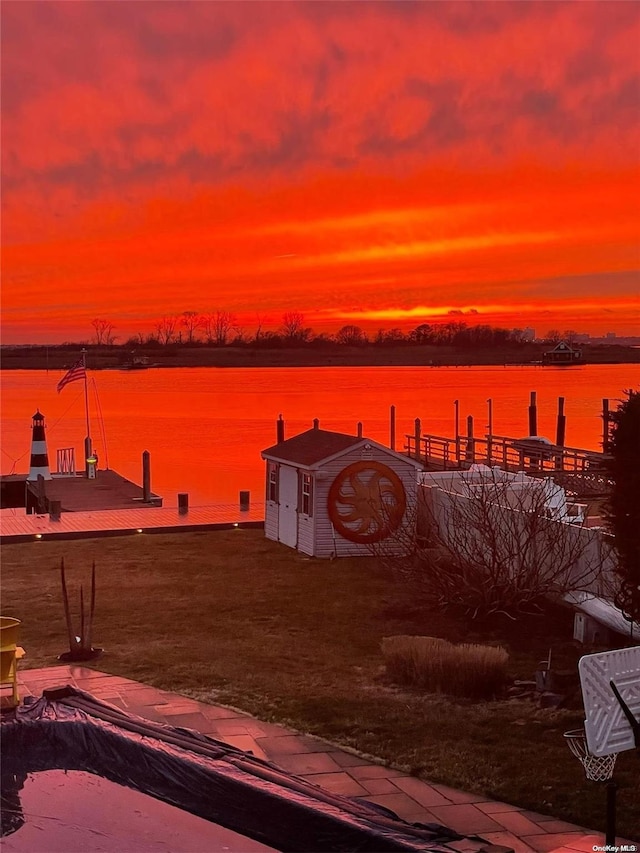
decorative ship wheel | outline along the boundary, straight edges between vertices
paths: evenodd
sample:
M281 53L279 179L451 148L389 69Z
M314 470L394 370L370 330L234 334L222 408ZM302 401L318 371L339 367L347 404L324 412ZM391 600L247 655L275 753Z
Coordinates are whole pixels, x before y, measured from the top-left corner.
M368 544L377 542L386 538L400 526L406 509L406 496L403 484L399 476L388 466L376 461L360 461L347 466L333 481L328 494L328 513L335 530L346 539L359 544Z

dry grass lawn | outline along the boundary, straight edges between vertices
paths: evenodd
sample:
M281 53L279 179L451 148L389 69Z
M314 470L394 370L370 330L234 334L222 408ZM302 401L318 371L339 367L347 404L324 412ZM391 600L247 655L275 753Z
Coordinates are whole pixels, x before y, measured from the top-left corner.
M477 703L394 686L385 679L381 645L383 636L414 634L440 637L457 642L500 642L510 651L509 673L530 679L553 641L555 658L573 666L581 651L572 644L570 617L488 630L420 608L409 590L395 584L371 558L313 561L265 539L262 531L235 531L109 538L61 542L47 541L3 546L3 613L23 620L21 643L28 651L22 667L55 666L57 655L67 647L59 577L59 560L64 554L72 602L77 602L80 579L88 585L92 559L96 561L98 581L94 642L107 650L94 667L204 700L236 705L266 720L281 722L374 755L429 780L472 791L596 829L604 829L604 790L584 780L582 769L566 747L561 733L582 723L582 710L539 710L534 703L515 699ZM619 832L631 838L640 836L640 790L637 756L627 752L619 758Z

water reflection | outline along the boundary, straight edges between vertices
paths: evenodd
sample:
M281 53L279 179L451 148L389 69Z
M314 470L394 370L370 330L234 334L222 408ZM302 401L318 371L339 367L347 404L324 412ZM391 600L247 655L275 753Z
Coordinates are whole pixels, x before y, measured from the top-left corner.
M639 382L637 365L590 365L578 368L556 369L529 367L423 368L418 367L354 368L155 369L143 371L92 371L104 420L99 419L93 384L90 391L92 434L101 462L140 484L142 450L151 451L152 489L165 497L165 506L176 506L177 492L189 492L191 506L215 503L238 503L239 490L250 489L253 500L263 500L263 465L259 452L276 442L275 422L280 412L285 416L287 437L310 427L313 417L319 417L322 427L355 434L359 420L367 437L389 444L389 406L396 405L398 449L402 449L405 434L413 432L414 418L421 417L423 431L451 437L454 433L455 400L459 401L460 424L473 414L477 437L485 434L489 420L488 399L492 399L493 434L523 436L528 434L527 409L531 390L538 391L538 433L554 439L558 396L566 397L566 445L598 450L602 439L601 402L605 396L613 401ZM49 459L55 468L56 449L73 446L79 459L85 432L82 387L69 386L57 395L58 371L3 371L0 375L2 390L2 472L29 470L31 416L38 406L47 418Z
M139 853L209 853L225 850L229 853L268 853L272 848L144 794L90 773L79 771L52 770L2 778L2 851L31 853L46 849L48 853L85 853L89 851L129 851Z

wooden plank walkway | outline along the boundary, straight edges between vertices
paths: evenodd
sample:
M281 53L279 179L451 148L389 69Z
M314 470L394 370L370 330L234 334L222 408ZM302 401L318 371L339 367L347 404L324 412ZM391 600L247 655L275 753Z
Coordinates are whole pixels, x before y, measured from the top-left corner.
M50 520L49 515L28 515L22 510L5 510L0 513L0 542L5 543L43 539L68 539L131 534L137 533L188 532L200 530L228 529L236 526L258 528L264 526L264 505L256 502L249 510L243 511L236 505L220 505L189 508L187 513L181 514L177 508L143 507L137 509L107 510L62 513L59 521Z

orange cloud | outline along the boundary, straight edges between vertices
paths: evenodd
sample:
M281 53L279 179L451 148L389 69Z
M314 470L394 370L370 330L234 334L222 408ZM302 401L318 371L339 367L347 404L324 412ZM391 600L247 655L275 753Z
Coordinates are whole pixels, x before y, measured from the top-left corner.
M640 124L637 113L639 10L636 4L288 3L235 4L150 2L141 4L47 2L3 5L3 339L87 337L92 316L110 314L122 335L151 327L159 313L224 308L250 317L257 311L278 314L294 305L322 322L358 311L379 312L466 305L518 314L567 306L587 323L637 331L633 297L637 293ZM612 316L591 309L597 303L616 307Z

